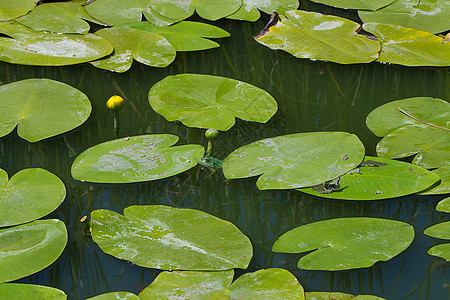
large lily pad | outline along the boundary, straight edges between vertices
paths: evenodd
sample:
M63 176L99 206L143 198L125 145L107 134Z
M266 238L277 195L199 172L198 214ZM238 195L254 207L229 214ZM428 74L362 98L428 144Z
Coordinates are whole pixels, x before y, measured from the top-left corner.
M27 284L15 283L7 283L3 284L0 284L0 298L3 299L28 300L32 299L33 300L49 299L56 300L63 300L67 299L67 295L61 290L51 287L44 286L40 285Z
M321 3L326 5L349 9L357 9L374 11L386 6L397 0L314 0L314 2Z
M277 103L270 94L250 84L224 77L194 74L181 74L173 76L168 76L153 86L149 92L149 103L155 111L165 117L169 121L179 120L188 127L213 128L220 130L228 130L235 124L235 117L248 121L259 122L267 122L277 110Z
M384 300L384 298L379 297L371 295L354 295L338 292L307 292L306 291L305 296L307 300Z
M118 291L120 292L112 292L99 295L85 299L86 300L110 300L114 299L121 300L139 300L140 298L136 295L132 293L123 291Z
M372 22L394 24L426 31L433 33L438 33L450 29L450 1L446 0L422 0L418 1L404 0L396 0L394 3L376 11L360 11L359 14L364 23Z
M125 72L132 66L133 59L147 65L157 67L166 67L176 58L176 50L162 35L130 28L113 27L99 30L94 34L110 41L114 48L114 52L111 56L90 63L96 67L117 72Z
M403 222L386 219L358 217L354 218L342 218L320 221L300 226L291 230L280 236L271 249L276 252L298 253L315 250L299 259L298 265L299 269L318 270L343 270L369 267L379 261L386 261L397 255L408 247L414 239L414 230L412 226Z
M296 10L286 12L286 17L280 16L280 20L265 33L255 37L256 41L272 49L281 49L299 58L306 58L318 60L330 61L344 64L361 63L365 63L373 61L378 58L378 52L380 48L379 42L369 39L362 35L357 34L356 32L360 25L358 23L339 17L312 12Z
M36 4L35 5L35 0L15 0L13 5L12 6L11 0L0 0L0 21L6 21L11 20L26 14L26 13L34 8Z
M204 23L187 21L183 21L170 26L159 26L145 22L128 23L120 26L129 27L158 34L165 37L170 44L178 51L193 51L204 50L219 47L221 46L219 44L205 38L219 38L228 37L229 33L218 27Z
M375 23L364 23L363 29L375 35L381 43L381 51L377 60L383 62L403 65L408 66L450 66L450 42L441 37L432 34L427 32L415 29L403 27L399 25Z
M189 299L290 299L301 300L305 299L303 288L294 276L287 270L277 268L273 268L244 274L232 283L234 271L208 272L185 271L177 272L161 272L154 281L139 294L139 298L144 300L149 299L172 299L176 298Z
M283 14L287 11L292 10L296 10L299 6L299 0L268 0L270 1L262 0L243 0L241 6L238 11L227 17L227 18L254 22L260 18L260 10L268 14L273 14L271 13L275 11L280 14Z
M374 200L398 197L419 192L431 186L440 180L438 175L424 168L404 162L374 157L366 156L364 160L366 166L359 167L347 173L341 177L340 184L340 188L335 191L326 191L327 193L321 193L311 188L300 189L300 191L310 194L327 198L349 200ZM380 165L371 163L373 162L381 163Z
M65 187L63 183L58 177L43 169L37 168L32 169L25 169L18 172L8 181L8 175L4 170L0 169L0 227L9 226L25 223L42 217L53 211L64 201L66 193Z
M178 141L178 137L170 134L155 134L130 137L118 139L100 144L86 150L77 157L72 166L71 172L73 177L78 180L105 183L123 183L149 181L169 177L183 172L195 166L204 154L204 148L199 145L186 145L170 147Z
M450 213L450 197L448 197L442 200L437 204L436 209L438 211Z
M440 178L441 179L440 183L436 186L421 193L419 194L428 195L445 194L450 193L450 165L446 165L448 166L443 167L433 170L433 173L437 174Z
M235 268L246 268L252 256L252 248L250 240L240 232L238 228L231 223L197 210L189 209L181 209L159 205L149 205L147 206L131 206L126 208L123 215L107 210L94 210L91 215L91 228L93 238L103 251L116 257L130 261L140 266L168 270L178 269L187 270L225 270Z
M30 275L45 268L54 262L61 254L64 249L67 242L67 233L66 228L63 222L55 219L48 220L39 220L29 223L4 229L0 229L0 283L11 281Z
M27 65L54 66L68 65L86 62L104 57L113 51L112 45L106 40L98 36L91 34L82 35L70 34L59 34L47 32L40 32L25 28L25 26L13 21L0 23L0 32L14 38L0 37L0 60L11 63Z
M258 188L262 190L269 189L285 189L306 187L316 185L335 178L349 171L359 165L363 159L365 150L360 140L354 135L343 132L313 132L311 133L298 133L260 140L239 148L226 157L223 163L223 171L226 178L243 178L261 175L257 182Z
M19 136L31 142L34 142L57 135L73 129L86 121L90 114L92 109L89 99L80 91L66 84L48 79L27 79L24 80L0 86L0 130L0 137L7 135L18 125L17 131Z

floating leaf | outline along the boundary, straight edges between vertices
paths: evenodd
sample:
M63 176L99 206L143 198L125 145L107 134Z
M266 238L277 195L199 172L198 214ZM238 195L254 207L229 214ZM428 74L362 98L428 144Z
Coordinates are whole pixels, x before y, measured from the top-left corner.
M132 206L125 209L123 215L107 210L94 210L91 215L92 237L103 251L118 258L128 260L140 266L168 270L176 269L193 270L225 270L235 268L246 268L252 256L252 248L250 240L244 235L231 223L197 210L172 208L168 206L156 205Z
M78 90L66 84L48 79L27 79L24 80L0 86L0 112L0 137L7 135L18 125L17 131L19 136L31 142L35 142L47 138L69 131L85 122L89 116L92 109L88 97Z
M277 103L270 94L250 84L228 78L210 75L188 74L179 74L174 76L168 76L154 85L149 92L149 103L155 111L165 117L169 121L179 120L188 127L213 128L219 130L228 130L235 124L235 117L248 121L259 122L267 122L277 110Z
M431 247L427 253L431 255L443 258L448 261L450 261L450 243L444 243L446 244L441 244Z
M204 148L199 145L186 145L170 147L178 141L178 137L170 134L155 134L130 137L118 139L100 144L86 150L77 157L73 163L71 171L74 178L78 180L103 183L121 183L140 182L166 178L183 172L195 166L204 154Z
M300 226L289 231L282 235L275 243L272 250L276 252L298 253L315 250L299 259L298 265L299 269L318 270L343 270L369 267L378 261L386 261L397 255L408 247L414 239L414 230L412 226L403 222L386 219L358 217L354 218L340 218L320 221Z
M138 22L142 20L142 12L146 10L149 6L150 0L97 0L85 6L85 8L88 14L106 24L112 26L130 22Z
M116 72L125 72L130 68L134 59L139 62L150 66L159 67L166 67L175 59L176 53L175 49L162 35L130 28L113 27L99 30L95 34L111 42L114 47L114 53L110 56L106 58L92 62L90 63L96 67Z
M375 35L381 43L381 51L377 60L383 62L403 65L408 66L450 66L450 42L442 38L427 32L415 29L403 27L399 25L371 23L364 23L363 29Z
M64 201L66 193L65 187L63 183L58 177L43 169L37 168L25 169L18 172L8 181L8 175L4 170L0 169L0 227L22 224L43 217L54 210Z
M341 8L352 9L357 9L374 11L386 6L392 3L397 0L314 0L314 2L321 3L327 5Z
M84 299L87 300L109 300L113 299L122 300L139 300L140 298L136 295L132 293L128 292L118 291L120 292L112 292L99 295L90 298Z
M15 300L24 299L32 299L34 300L43 299L62 300L67 299L67 295L62 291L58 289L50 287L39 285L28 284L14 283L6 283L4 284L0 284L0 298L5 299L17 299Z
M242 20L254 22L260 18L260 10L268 14L273 14L271 13L275 11L280 14L283 14L287 11L292 10L296 10L299 6L299 0L278 0L274 1L256 0L243 0L241 6L238 11L227 17L231 19Z
M270 268L272 269L261 270L251 273L247 273L241 276L231 284L233 277L233 271L211 272L179 271L160 273L154 281L139 294L139 298L144 300L149 299L171 299L175 298L186 299L288 299L304 300L304 290L293 274L286 270L277 268Z
M61 254L64 249L67 242L67 231L64 222L54 219L48 220L39 220L29 223L4 229L0 229L0 283L11 281L30 275L45 268L54 262Z
M286 12L286 17L280 16L280 20L265 33L257 37L255 37L256 41L272 49L281 49L299 58L306 58L318 60L322 60L345 64L358 63L365 63L373 61L378 58L378 52L380 48L379 42L369 39L362 35L357 34L356 31L360 26L358 23L339 17L328 15L323 15L319 13L296 10Z
M308 300L386 300L383 298L371 295L353 295L344 293L336 292L306 292L304 297Z
M218 43L211 41L205 38L217 38L228 37L229 33L218 27L204 23L187 21L185 21L169 26L159 26L145 22L128 23L120 26L133 28L158 34L166 38L169 43L178 51L194 51L203 50L220 47Z
M26 13L34 8L36 4L35 5L35 0L14 0L14 4L12 6L11 1L12 0L0 0L0 21L6 21L11 20L26 14Z
M364 23L372 22L394 24L434 33L444 32L450 28L450 18L448 17L450 14L450 1L446 0L422 0L418 1L404 0L396 0L394 3L376 11L359 11L359 15Z
M16 22L5 22L0 24L0 33L6 34L14 38L0 37L0 61L25 65L54 66L68 65L86 62L100 58L110 54L113 50L112 45L106 40L98 36L91 34L82 35L68 34L60 34L34 31Z
M450 239L450 221L446 221L448 222L444 222L433 225L425 229L424 234L425 234L432 237L443 239Z
M419 194L426 195L430 195L443 194L450 193L450 165L437 169L433 170L433 173L437 174L440 178L441 179L440 183L436 186L421 193Z
M448 197L440 201L437 205L436 210L438 211L450 213L450 197Z
M388 165L378 167L374 166L359 167L347 173L341 177L339 190L328 193L320 193L310 188L305 188L298 190L306 193L327 198L349 200L374 200L392 198L412 194L425 189L431 186L440 180L438 175L421 167L404 162L374 157L366 156L364 161L377 161Z
M314 132L310 133L298 133L260 140L239 148L226 157L223 163L223 171L226 178L243 178L261 175L257 182L258 188L262 190L269 189L284 189L306 187L316 185L335 178L355 168L363 160L365 149L360 140L354 135L343 132Z

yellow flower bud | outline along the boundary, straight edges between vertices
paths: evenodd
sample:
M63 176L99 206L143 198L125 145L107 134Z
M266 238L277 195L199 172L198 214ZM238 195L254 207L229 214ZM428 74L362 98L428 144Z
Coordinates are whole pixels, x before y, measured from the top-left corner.
M124 101L122 97L115 95L111 97L106 103L107 108L108 108L112 110L119 110L123 107L123 103Z

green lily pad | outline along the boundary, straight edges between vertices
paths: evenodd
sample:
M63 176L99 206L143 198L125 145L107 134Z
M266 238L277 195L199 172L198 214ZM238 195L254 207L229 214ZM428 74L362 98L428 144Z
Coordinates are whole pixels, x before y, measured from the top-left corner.
M6 34L14 38L0 37L0 61L25 65L52 66L56 66L76 64L86 62L104 57L113 51L112 45L106 40L98 36L91 34L82 35L70 34L60 34L45 32L34 31L25 27L25 26L13 21L0 23L0 33Z
M48 79L28 79L0 86L0 117L0 137L7 135L18 125L17 134L31 143L60 134L71 130L85 122L91 113L92 108L89 99L80 91L66 84Z
M0 21L6 21L11 20L26 14L26 13L34 8L36 4L35 5L35 0L15 0L13 5L11 4L11 0L0 0Z
M97 0L85 6L86 12L94 18L108 25L113 26L130 22L138 22L142 20L142 12L149 8L150 0Z
M450 261L450 243L444 243L446 244L441 244L434 246L429 249L427 253L431 255L443 258L448 261Z
M183 172L193 167L197 164L204 153L204 148L199 145L192 145L172 146L178 141L178 137L170 134L155 134L130 137L118 139L100 144L86 150L77 157L72 165L71 173L75 179L92 182L107 183L121 183L140 182L166 178Z
M116 72L125 72L130 68L134 59L139 62L154 67L166 67L176 58L176 50L162 35L130 28L113 27L99 30L94 34L111 42L114 47L114 53L110 56L96 61L90 62L93 66L104 69Z
M352 217L354 218L340 218L320 221L300 226L289 231L278 238L272 249L275 252L298 253L315 250L299 259L298 265L299 269L318 270L343 270L369 267L379 261L386 261L402 252L410 245L414 238L414 228L409 224L394 220L374 218Z
M450 197L448 197L440 201L437 205L436 210L438 211L450 213Z
M277 112L277 103L270 94L250 84L228 78L210 75L188 74L179 74L172 76L168 76L154 85L149 92L148 96L151 107L169 121L179 120L188 127L211 128L224 131L229 129L235 124L235 117L248 121L265 123Z
M424 195L428 195L445 194L450 193L450 165L443 167L433 170L432 172L438 175L441 179L440 183L436 186L421 193L420 194Z
M359 15L364 23L372 22L392 24L397 24L406 27L408 27L433 33L443 32L450 29L450 3L448 0L422 0L418 1L404 0L398 0L393 3L376 11L359 11Z
M280 14L283 14L287 11L292 10L296 10L299 6L299 0L272 0L268 1L264 0L243 0L241 6L238 11L227 17L231 19L242 20L254 22L260 18L260 10L268 14L273 14L271 13L275 11Z
M227 179L251 177L261 175L256 183L260 190L270 189L285 189L306 187L316 185L335 178L349 171L359 165L363 159L365 150L363 145L356 135L343 132L313 132L309 133L298 133L260 140L239 148L226 157L223 163L223 172Z
M149 299L172 299L176 298L185 299L289 299L304 300L304 290L293 274L286 270L277 268L270 268L272 269L261 270L251 273L247 273L241 276L232 283L234 271L208 272L186 271L163 272L158 275L154 281L139 294L139 298L144 300Z
M228 37L229 33L218 27L204 23L187 21L183 21L170 26L160 26L152 24L148 22L142 22L128 23L120 26L133 28L158 34L166 38L169 43L178 51L197 51L220 47L220 44L205 38L219 38Z
M0 283L11 281L30 275L47 267L53 263L61 254L64 249L67 242L67 231L63 222L54 218L49 220L39 220L29 223L4 229L0 229L0 262Z
M266 32L259 36L255 37L256 41L272 49L281 49L299 58L305 58L328 61L344 64L361 63L367 63L373 61L378 58L378 52L381 48L379 43L355 32L360 26L358 23L339 17L312 12L296 10L286 12L286 17L279 16L280 20Z
M374 11L386 6L392 3L397 0L315 0L312 2L315 2L331 6L348 9L357 9Z
M0 298L3 299L28 300L32 299L35 300L43 299L62 300L67 299L67 295L62 291L58 289L50 287L39 285L28 284L14 283L6 283L4 284L0 284Z
M113 299L122 300L139 300L140 298L136 295L132 293L128 292L120 291L118 292L112 292L99 295L85 299L86 300L109 300Z
M439 175L424 168L404 162L374 157L366 156L364 161L375 161L388 165L382 166L367 166L359 167L347 173L341 177L340 184L340 188L329 193L321 193L311 188L298 189L299 191L326 198L348 200L372 200L385 199L403 196L415 193L423 190L440 181Z
M118 258L127 260L144 267L168 270L178 269L187 270L225 270L235 268L246 268L252 256L252 246L250 240L233 224L203 212L192 209L182 209L159 205L126 207L123 215L107 210L94 210L91 215L91 230L93 239L103 251Z
M304 297L308 300L386 300L383 298L371 295L354 295L338 292L306 292Z
M439 223L431 226L425 229L424 234L425 234L432 237L442 239L450 239L450 221L446 221L446 222Z
M8 181L8 175L4 170L0 169L0 227L10 226L25 223L42 217L48 214L57 208L65 200L66 190L64 184L58 177L43 169L37 168L25 169L18 172Z
M381 43L381 51L377 60L381 62L390 63L408 66L450 66L450 42L443 38L427 32L415 29L403 27L399 25L375 23L365 23L363 26L364 30L374 34Z

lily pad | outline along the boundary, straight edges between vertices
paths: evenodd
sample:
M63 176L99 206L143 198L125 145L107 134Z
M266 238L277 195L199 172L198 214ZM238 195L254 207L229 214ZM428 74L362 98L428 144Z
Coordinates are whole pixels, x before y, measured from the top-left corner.
M4 170L0 169L0 227L10 226L25 223L42 217L48 214L57 208L65 200L66 190L64 184L58 177L43 169L37 168L25 169L18 172L8 181L8 175Z
M425 234L432 237L442 239L450 239L450 221L446 221L448 222L444 222L433 225L425 229L424 234Z
M268 14L273 14L271 13L275 11L280 14L283 14L287 11L292 10L296 10L299 6L299 0L272 0L268 1L264 0L243 0L241 6L238 11L227 17L231 19L242 20L254 22L260 18L260 10Z
M306 292L304 297L308 300L386 300L383 298L371 295L354 295L338 292Z
M87 96L78 90L66 84L48 79L28 79L0 86L0 123L0 137L7 135L18 125L17 134L31 143L60 134L71 130L85 122L91 113L92 108Z
M311 188L298 189L300 191L325 198L349 200L373 200L393 198L411 194L421 191L440 181L439 175L424 168L404 162L374 157L366 156L364 162L373 161L388 165L380 166L366 166L358 167L342 176L340 182L340 188L335 191L330 191L330 193L321 193Z
M155 111L165 117L169 121L179 120L188 127L211 128L218 130L228 130L235 124L235 117L248 121L265 123L277 112L277 103L270 94L250 84L228 78L210 75L188 74L180 74L172 76L168 76L154 85L149 92L149 103Z
M67 295L62 291L58 289L50 287L39 285L28 284L14 283L6 283L4 284L0 284L0 298L4 299L27 300L33 299L34 300L43 299L62 300L67 299Z
M328 61L344 64L363 63L367 63L373 61L378 58L378 52L380 49L380 42L369 39L365 36L357 34L356 31L360 26L358 23L339 17L312 12L296 10L286 12L286 16L279 16L280 20L266 32L255 37L256 41L272 49L281 49L299 58L305 58Z
M219 38L228 37L229 33L218 27L204 23L187 21L183 21L170 26L159 26L145 22L128 23L120 26L133 28L158 34L166 38L169 43L178 51L197 51L220 47L220 44L205 38Z
M0 0L0 21L6 21L11 20L26 14L26 13L34 8L36 4L35 5L35 0L15 0L13 5L11 4L11 0Z
M441 244L434 246L429 249L427 253L431 255L443 258L448 261L450 261L450 243L444 243L446 244Z
M392 3L397 0L316 0L312 1L315 2L331 6L348 9L355 9L375 11Z
M114 47L114 53L110 56L90 63L96 67L116 72L125 72L130 68L134 59L143 64L155 67L166 67L176 58L176 50L162 35L130 28L113 27L99 30L94 34L111 42Z
M415 29L403 27L399 25L375 23L364 23L363 29L375 35L381 43L381 51L377 60L381 62L397 64L408 66L450 66L450 42L443 38L427 32Z
M149 8L150 0L97 0L85 6L87 13L96 19L108 25L114 26L117 25L130 22L138 22L142 20L142 12Z
M408 27L433 33L443 32L450 29L450 3L448 0L422 0L418 1L404 0L397 0L393 3L376 11L359 11L359 15L364 23L372 22L392 24L397 24L406 27Z
M29 223L4 229L0 229L0 262L0 283L11 281L30 275L45 268L54 262L61 254L64 249L67 242L67 231L63 222L54 218L49 220L39 220Z
M234 271L208 272L184 271L164 272L160 273L154 281L139 294L139 298L144 300L149 299L172 299L176 298L189 299L289 299L304 300L304 290L293 274L286 270L277 268L273 268L244 274L232 283Z
M87 300L109 300L113 299L122 300L139 300L140 298L136 295L129 292L119 291L117 292L112 292L99 295L90 298L84 299Z
M14 38L0 37L0 61L25 65L52 66L56 66L76 64L86 62L104 57L113 51L112 45L106 40L98 36L91 34L82 35L68 34L60 34L45 32L34 31L16 22L8 22L0 23L0 32Z
M437 205L436 210L438 211L450 213L450 197L448 197L440 201Z
M197 210L191 209L181 209L159 205L126 207L123 215L107 210L94 210L91 215L91 228L93 240L98 244L103 251L118 258L127 260L144 267L168 270L178 269L187 270L225 270L235 268L246 268L252 256L252 246L250 240L240 232L238 228L231 223Z
M299 253L313 250L314 251L300 258L298 265L299 269L318 270L343 270L369 267L380 261L386 261L402 252L410 245L414 238L414 230L412 226L406 223L394 220L374 218L352 217L354 218L340 218L320 221L300 226L291 230L280 236L273 246L273 252Z
M118 139L100 144L86 150L77 157L72 165L71 173L75 179L92 182L107 183L121 183L140 182L166 178L183 172L193 167L197 164L204 153L204 148L199 145L191 145L173 146L178 140L178 136L167 134L155 134L130 137Z
M445 194L450 193L450 165L443 167L433 170L432 172L438 175L441 179L440 183L436 186L421 193L420 194L424 195L428 195Z
M239 148L226 157L223 163L223 172L227 179L251 177L261 175L256 183L260 190L270 189L285 189L306 187L316 185L335 178L349 171L359 165L363 159L365 150L363 145L356 135L343 132L313 132L309 133L298 133L260 140Z

